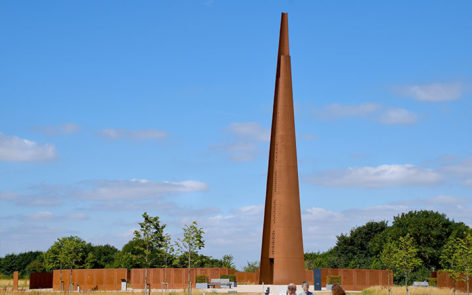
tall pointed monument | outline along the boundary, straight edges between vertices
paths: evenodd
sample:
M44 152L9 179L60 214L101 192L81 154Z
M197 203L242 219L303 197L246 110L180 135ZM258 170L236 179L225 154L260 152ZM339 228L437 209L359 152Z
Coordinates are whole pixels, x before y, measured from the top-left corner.
M287 13L282 13L280 31L275 88L269 159L263 232L260 268L260 283L271 284L284 284L293 283L300 284L305 278L303 244L300 205L295 130L293 100L292 91L291 64L289 52L288 23Z

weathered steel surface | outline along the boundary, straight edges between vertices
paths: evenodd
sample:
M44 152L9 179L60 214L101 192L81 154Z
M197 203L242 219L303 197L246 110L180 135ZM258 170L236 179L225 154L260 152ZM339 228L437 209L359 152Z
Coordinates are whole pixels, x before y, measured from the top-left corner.
M18 291L18 279L19 275L18 271L14 271L13 274L13 283L12 290L14 291Z
M167 284L169 289L182 289L188 287L188 270L185 268L167 268ZM229 274L228 268L192 268L190 275L192 286L195 287L196 277L198 275L204 275L208 276L209 280L214 279L219 279L221 275ZM163 283L165 280L165 268L152 268L148 270L148 282L151 286L151 289L160 289L164 287ZM145 269L131 269L130 274L131 272L130 278L131 288L136 289L144 289L144 281Z
M237 272L235 273L236 277L236 280L238 284L258 284L259 280L259 270L254 271L256 272Z
M30 276L29 285L29 289L42 289L53 288L53 273L47 272L40 272L38 273L31 273Z
M80 290L121 290L121 280L127 280L127 269L72 269L72 286L73 290L78 290L78 286L80 286ZM61 290L61 286L60 277L62 277L62 284L64 292L70 289L70 270L62 270L62 276L61 275L61 270L54 270L53 275L53 290Z
M322 268L321 271L322 287L326 287L326 280L328 275L332 275L341 276L342 285L345 290L356 291L360 291L373 286L388 286L388 273L389 271L385 270L363 269L340 269ZM393 273L390 271L390 285L393 285ZM313 282L313 275L310 281Z
M442 288L451 288L451 290L453 286L453 282L452 280L447 272L439 271L437 273L437 287ZM456 289L462 292L466 292L467 288L467 284L465 280L465 276L464 275L461 279L463 280L457 280L455 284ZM469 290L472 290L472 280L470 280L469 283Z
M260 283L273 284L284 284L293 283L300 284L305 278L302 231L300 207L294 115L292 91L291 66L289 51L288 24L287 14L282 12L279 42L275 88L272 124L268 171L261 256Z

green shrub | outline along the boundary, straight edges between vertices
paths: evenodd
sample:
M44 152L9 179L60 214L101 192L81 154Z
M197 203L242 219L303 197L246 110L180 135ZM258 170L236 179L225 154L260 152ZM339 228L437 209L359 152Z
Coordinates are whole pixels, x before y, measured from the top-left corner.
M236 282L236 275L221 275L220 278L225 279L229 279L231 283L232 282Z
M204 275L197 275L196 278L196 283L208 283L208 276Z
M429 278L428 280L429 286L433 287L437 287L437 278Z
M341 281L341 276L337 275L328 275L326 280L326 284L336 284L341 285L342 279Z

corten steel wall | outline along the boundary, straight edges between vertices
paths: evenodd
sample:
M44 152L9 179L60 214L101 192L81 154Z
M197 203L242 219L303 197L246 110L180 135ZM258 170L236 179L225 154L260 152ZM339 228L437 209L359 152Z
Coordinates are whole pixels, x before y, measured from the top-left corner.
M238 284L258 284L259 280L259 270L254 271L256 272L237 272L235 273L236 277L236 280Z
M18 271L14 271L13 276L13 283L12 290L14 291L18 291L18 281L19 273Z
M29 289L40 289L53 288L53 273L47 272L41 272L37 273L31 273L30 276Z
M127 269L74 269L72 272L72 276L73 290L76 290L79 285L81 290L121 290L121 279L127 280ZM62 272L63 290L69 290L69 286L70 270L63 269ZM53 275L53 290L60 290L60 270L54 270Z
M437 274L437 287L440 288L452 288L453 286L453 282L448 273L442 271L438 271ZM456 289L462 291L462 292L466 292L466 290L467 286L465 281L456 281L455 286ZM472 290L472 281L469 281L469 290ZM464 275L463 280L465 280L465 276Z
M291 282L299 284L305 279L303 243L300 206L294 115L292 88L291 63L289 50L288 19L287 13L282 13L279 40L272 123L264 217L260 270L260 283L273 284L286 284Z
M310 285L313 285L314 283L314 274L313 270L306 270L305 268L305 281L310 283Z
M167 281L169 289L182 289L188 287L188 270L185 268L167 268ZM208 276L209 280L218 278L222 275L230 274L227 268L192 268L190 277L191 277L192 286L195 287L196 275L204 275ZM148 271L148 281L151 285L151 289L160 289L164 287L162 282L164 282L165 272L165 268L150 268ZM144 289L145 275L145 269L131 269L130 274L131 272L130 278L131 288L136 289Z
M326 287L326 280L328 275L334 275L341 276L341 280L343 288L347 290L356 291L360 291L369 287L374 286L388 286L388 273L389 271L385 270L361 269L341 269L321 268L321 280L322 287ZM393 274L390 270L390 281L390 285L393 285ZM310 280L313 281L313 278Z

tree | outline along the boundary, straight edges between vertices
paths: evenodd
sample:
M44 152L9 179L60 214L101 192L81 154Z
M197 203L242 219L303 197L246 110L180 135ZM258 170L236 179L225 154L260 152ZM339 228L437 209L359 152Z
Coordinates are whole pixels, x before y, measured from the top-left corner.
M418 250L414 244L413 238L408 234L405 236L400 238L398 242L394 244L392 248L393 256L393 261L396 269L400 270L403 273L405 280L406 293L409 294L408 281L408 277L411 273L417 266L421 265L421 259L418 258L417 255Z
M461 239L460 240L457 246L457 250L459 269L462 271L466 278L467 295L469 295L470 289L469 291L469 286L470 276L472 276L472 235L470 232L466 234L465 238Z
M167 293L168 282L167 284L167 269L169 261L169 258L173 255L174 249L171 239L171 237L167 232L164 236L163 244L164 250L164 263L165 267L164 276L165 289Z
M387 269L388 273L388 294L390 295L391 293L390 280L390 271L394 270L395 264L395 262L394 255L396 251L394 242L388 241L385 245L381 253L380 258L381 261L384 267Z
M193 221L192 225L185 225L183 229L184 233L183 239L179 239L177 244L182 254L187 253L188 257L188 295L191 295L191 280L190 276L191 266L191 259L192 253L198 254L197 251L203 248L205 244L203 236L204 232L202 228L199 228L197 222Z
M28 265L25 269L27 273L31 273L44 272L45 270L45 268L43 262L42 263L41 259L37 259L28 264Z
M255 261L251 262L248 261L246 266L243 269L244 272L255 272L258 268L259 270L259 261Z
M72 236L70 237L62 239L62 247L59 253L58 258L64 267L68 267L70 270L70 276L69 280L70 284L69 290L73 291L72 273L72 269L83 265L85 253L86 242L76 236Z
M331 251L331 255L335 255L336 259L331 259L329 267L348 268L371 268L375 256L378 255L382 248L376 249L374 246L375 237L386 230L388 222L384 221L377 222L371 221L365 224L365 225L354 228L350 231L349 235L343 234L337 236L337 241L335 246Z
M222 265L220 266L230 269L235 269L234 260L233 262L234 258L232 255L228 254L227 254L222 257Z
M134 232L134 239L137 243L135 245L135 249L139 252L134 258L139 260L144 264L145 268L145 279L144 294L146 295L147 290L148 286L148 270L151 266L151 255L154 249L161 249L165 241L164 236L164 232L165 224L161 225L158 217L153 217L144 212L142 216L144 220L143 222L139 223L140 229ZM149 288L149 295L150 293L150 286Z
M19 275L22 276L28 275L31 272L26 269L29 264L30 264L35 260L40 259L43 253L40 251L30 251L17 254L9 254L4 257L0 259L0 273L10 276L12 275L14 271L19 271Z
M441 252L442 248L446 243L451 235L462 238L464 233L468 228L464 223L457 223L449 219L443 214L437 212L425 210L403 213L395 217L392 225L381 239L385 241L389 238L393 240L397 240L402 237L408 234L412 237L418 250L417 255L423 262L425 267L429 270L434 267L436 270L441 268L440 260Z
M105 245L91 246L86 258L85 263L86 268L109 268L113 266L113 262L118 251L115 247L107 244Z
M64 268L70 268L70 289L72 289L72 269L75 268L85 267L85 260L87 253L87 247L89 246L85 241L80 238L76 236L71 236L58 239L43 255L45 268L47 271L51 271L55 269L60 269L60 280L61 290L63 289L62 270Z

